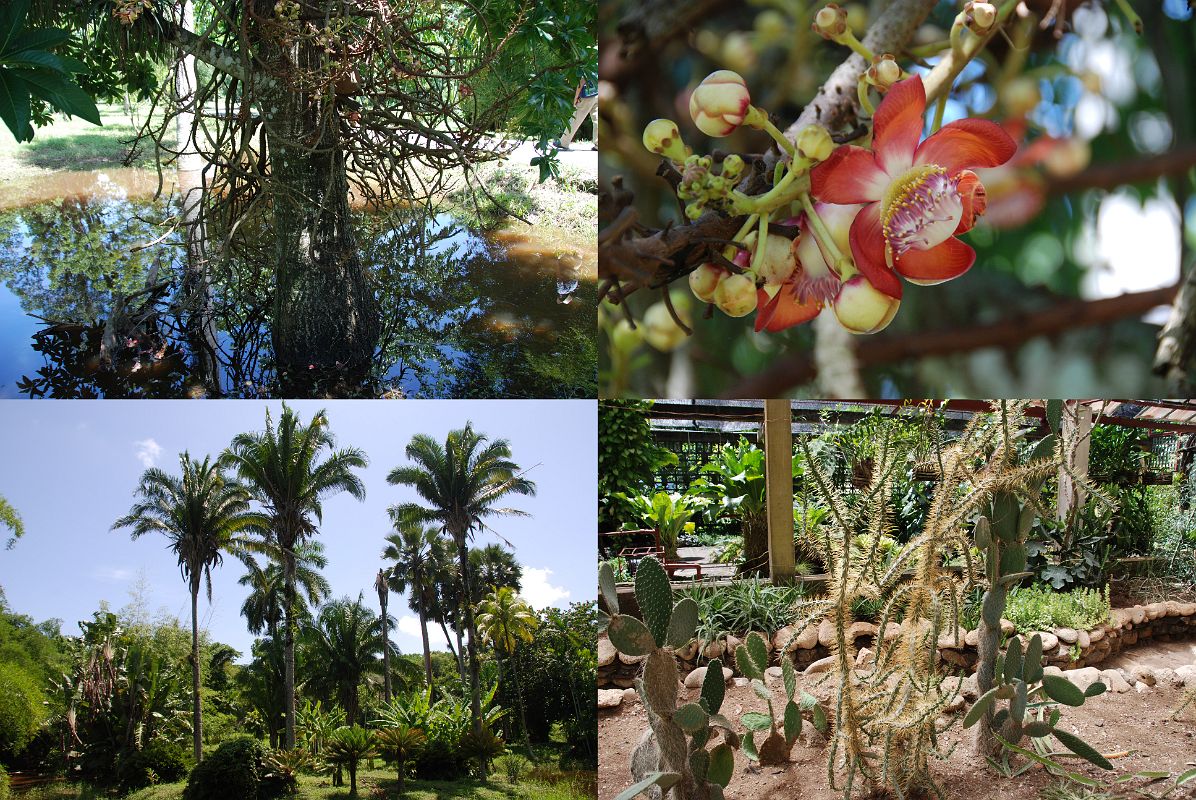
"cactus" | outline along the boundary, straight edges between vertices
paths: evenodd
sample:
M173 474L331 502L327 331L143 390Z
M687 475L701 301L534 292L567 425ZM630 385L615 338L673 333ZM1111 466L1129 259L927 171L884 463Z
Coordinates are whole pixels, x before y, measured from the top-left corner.
M786 762L803 725L803 713L810 714L812 722L818 730L825 732L828 726L825 714L814 697L803 691L796 700L796 675L791 659L782 657L781 667L786 699L781 727L778 728L773 701L774 693L764 682L765 671L768 667L768 648L763 636L753 631L735 653L736 664L742 674L750 680L753 691L768 704L768 713L748 712L741 716L740 720L748 732L742 744L745 755L765 767ZM766 730L768 734L760 747L755 747L754 734Z
M1062 676L1045 674L1042 665L1042 640L1036 633L1030 640L1023 654L1020 638L1013 638L1004 654L997 655L994 685L979 698L965 717L963 727L968 728L988 718L995 740L1004 748L1002 772L1009 775L1008 757L1010 752L1016 752L1055 771L1066 774L1067 770L1052 759L1044 741L1052 735L1070 752L1106 770L1112 770L1113 766L1104 755L1075 735L1058 727L1060 716L1059 705L1081 706L1087 697L1097 696L1106 690L1104 683L1096 682L1083 691ZM1033 739L1034 751L1021 747L1020 742L1025 736ZM993 713L1000 700L1008 701L1007 707Z
M618 613L617 597L603 595L611 612L606 630L612 644L624 654L646 657L641 676L637 681L658 751L655 769L618 795L617 800L629 800L643 793L659 792L667 800L720 800L734 770L733 750L740 746L740 737L733 731L730 721L720 713L725 691L721 660L710 661L698 701L677 707L679 676L673 649L684 646L695 637L699 611L693 598L684 598L674 605L666 572L656 559L649 557L640 562L635 580L635 593L644 621ZM614 585L602 572L610 566L603 564L599 571L600 588ZM709 747L719 731L723 740Z

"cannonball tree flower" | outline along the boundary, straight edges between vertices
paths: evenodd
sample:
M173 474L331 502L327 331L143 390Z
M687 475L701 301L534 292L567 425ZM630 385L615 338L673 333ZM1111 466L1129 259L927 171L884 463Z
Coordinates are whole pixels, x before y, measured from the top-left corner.
M675 162L683 163L692 152L682 139L676 123L669 119L655 119L645 127L642 138L645 148L652 152L666 157Z
M757 280L767 284L781 284L792 276L797 267L794 247L796 243L783 236L769 233L765 240L763 250L758 246L758 231L753 231L745 237L744 242L751 254L750 267Z
M698 299L706 303L714 302L714 293L722 279L729 275L729 271L713 263L704 263L689 273L688 280L691 290Z
M745 316L757 307L757 291L755 281L746 274L732 274L720 281L714 293L714 301L716 306L728 316L737 317Z
M665 303L661 301L653 304L645 312L640 323L644 340L655 349L662 352L668 352L680 346L687 338L686 332L677 324ZM691 324L687 302L683 302L684 296L676 295L673 300L674 308L681 320L687 324Z
M811 171L811 192L822 201L837 204L866 204L850 226L850 248L859 270L876 289L897 300L903 291L898 275L916 284L937 284L960 276L974 264L975 251L955 237L970 230L985 208L986 192L972 169L998 166L1011 159L1017 146L999 125L987 120L961 119L946 125L919 144L926 105L925 91L920 75L893 85L875 112L873 150L844 145Z

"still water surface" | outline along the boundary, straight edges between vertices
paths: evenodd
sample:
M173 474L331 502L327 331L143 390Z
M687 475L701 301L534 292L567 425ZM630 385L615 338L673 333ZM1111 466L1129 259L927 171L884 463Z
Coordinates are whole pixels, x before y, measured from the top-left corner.
M247 230L240 253L211 266L220 374L218 390L195 379L193 349L184 333L185 302L179 290L184 261L181 233L163 225L178 210L170 203L150 200L157 179L137 170L72 173L69 185L26 186L7 194L0 212L0 397L101 397L270 396L280 393L270 357L270 312L269 229ZM426 397L594 397L596 391L595 264L579 244L546 241L509 231L482 235L446 215L430 217L362 215L357 227L363 257L377 281L384 318L384 334L370 375L351 387L314 384L309 393Z

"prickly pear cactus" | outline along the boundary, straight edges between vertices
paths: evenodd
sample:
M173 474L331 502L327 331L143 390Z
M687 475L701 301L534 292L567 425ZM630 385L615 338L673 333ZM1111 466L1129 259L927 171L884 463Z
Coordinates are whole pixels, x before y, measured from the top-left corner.
M781 723L779 727L773 702L775 694L764 682L769 659L767 645L761 634L753 632L736 651L735 660L740 672L750 680L753 691L768 704L768 713L748 712L739 717L748 732L742 744L745 755L766 767L787 762L794 743L802 730L803 714L809 714L814 725L824 733L827 729L826 716L814 697L804 692L796 699L796 674L791 660L785 656L780 660L786 700ZM757 749L754 736L767 730L767 736Z
M1004 749L1005 762L1012 751L1051 768L1067 773L1067 769L1047 756L1048 749L1038 743L1052 736L1072 753L1106 770L1112 770L1113 766L1101 753L1075 735L1058 727L1061 713L1058 705L1081 706L1086 699L1103 693L1107 689L1103 683L1097 682L1082 690L1062 676L1045 674L1042 665L1042 640L1037 633L1030 640L1023 653L1020 638L1012 639L1005 653L998 656L993 687L983 694L965 716L963 725L966 729L991 716L990 725L996 740ZM1031 737L1033 748L1024 748L1019 745L1024 737ZM1007 701L1007 706L996 712L995 707L1001 701Z
M628 800L644 793L670 800L720 800L734 770L734 751L741 743L729 720L720 713L725 691L721 660L713 659L709 664L698 701L677 706L679 675L673 650L693 640L698 620L698 607L690 597L673 604L668 578L662 566L651 556L640 562L636 575L635 593L644 621L618 613L617 598L603 595L611 614L606 630L613 646L627 655L646 656L637 688L645 704L656 747L656 767L617 796L616 800ZM614 584L602 575L610 566L603 564L599 570L600 587ZM719 732L722 740L714 743Z

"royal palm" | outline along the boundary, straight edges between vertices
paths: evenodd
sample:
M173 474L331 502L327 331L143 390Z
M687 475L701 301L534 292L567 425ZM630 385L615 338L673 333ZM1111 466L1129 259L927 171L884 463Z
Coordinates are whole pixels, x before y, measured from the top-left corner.
M536 484L521 475L519 466L512 461L509 443L501 439L490 441L467 424L465 428L449 432L443 444L430 436L422 434L414 436L404 452L413 465L396 467L388 476L388 483L413 487L424 503L402 503L391 508L392 517L417 523L435 523L452 537L456 548L464 599L472 597L468 553L470 537L484 526L486 519L504 515L527 515L523 512L497 504L511 494L533 495ZM482 731L479 668L473 610L467 599L463 606L465 626L469 635L468 643L472 726L476 734Z
M221 461L232 467L265 509L270 519L269 537L282 557L284 584L284 661L286 714L285 747L295 747L295 659L296 547L319 532L317 526L322 518L322 502L325 497L345 491L357 499L364 499L365 487L354 470L365 468L368 462L366 455L356 448L337 449L325 412L318 411L307 425L303 425L294 411L285 405L276 427L267 411L265 431L237 434Z
M201 584L206 582L208 598L211 602L211 568L222 563L224 551L239 551L238 539L245 533L264 531L268 521L264 516L250 511L250 496L246 489L225 479L219 466L206 458L201 462L194 460L185 451L179 458L182 476L175 476L156 468L146 469L136 492L137 500L128 514L113 524L112 529L129 528L134 539L151 532L159 533L167 538L169 549L176 555L180 572L189 585L191 601L192 643L193 741L196 762L202 760L202 713L197 605Z

